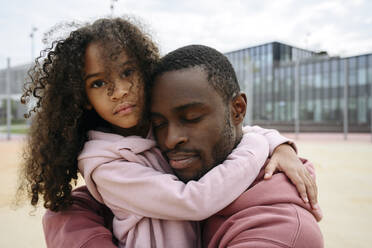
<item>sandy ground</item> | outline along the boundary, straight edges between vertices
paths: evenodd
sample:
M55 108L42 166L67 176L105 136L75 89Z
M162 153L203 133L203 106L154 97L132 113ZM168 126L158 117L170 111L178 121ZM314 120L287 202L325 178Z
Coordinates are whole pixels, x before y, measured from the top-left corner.
M325 247L334 248L344 247L363 248L371 247L372 239L371 231L372 227L372 145L370 136L349 136L349 141L343 141L342 136L308 135L301 135L296 142L298 146L300 155L309 159L314 163L317 169L319 193L319 201L324 213L324 219L319 223L325 239ZM34 248L45 247L41 224L41 217L44 211L41 207L35 212L31 212L32 208L25 206L14 211L11 205L16 185L17 173L17 167L20 161L21 139L10 141L0 141L0 155L1 159L0 168L0 232L2 237L0 241L0 247L9 247L22 248L29 247Z

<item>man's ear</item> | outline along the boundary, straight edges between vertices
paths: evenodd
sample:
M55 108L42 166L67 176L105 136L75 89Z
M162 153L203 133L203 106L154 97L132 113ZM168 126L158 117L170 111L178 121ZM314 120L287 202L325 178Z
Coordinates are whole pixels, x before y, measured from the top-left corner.
M247 103L247 99L245 93L241 92L239 94L232 99L232 112L231 110L232 120L234 125L238 125L242 123L244 119L246 113Z

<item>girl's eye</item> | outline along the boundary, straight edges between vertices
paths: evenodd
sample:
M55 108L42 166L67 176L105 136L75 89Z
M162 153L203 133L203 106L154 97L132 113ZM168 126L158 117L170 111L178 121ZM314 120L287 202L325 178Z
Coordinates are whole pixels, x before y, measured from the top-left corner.
M105 82L101 80L98 80L94 81L91 85L92 88L99 88L107 84L105 83L107 82Z
M123 78L131 76L134 72L136 70L132 69L127 69L123 71L122 76Z

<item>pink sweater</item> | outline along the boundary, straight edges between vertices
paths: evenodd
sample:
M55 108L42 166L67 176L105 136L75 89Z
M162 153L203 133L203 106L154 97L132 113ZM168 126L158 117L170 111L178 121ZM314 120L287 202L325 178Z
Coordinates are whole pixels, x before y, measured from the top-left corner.
M236 200L227 207L207 220L204 226L204 237L203 241L206 247L215 248L220 247L268 248L266 247L279 248L321 248L324 246L322 234L317 223L322 217L321 209L316 211L312 210L309 204L305 204L298 195L296 188L290 183L285 175L281 173L277 173L269 180L263 180L263 172L261 172L253 186L245 192ZM305 160L302 161L310 172L315 176L312 164Z
M113 212L115 216L113 224L115 236L119 239L119 246L126 247L200 247L199 227L197 223L183 220L202 220L212 215L225 207L235 199L253 182L269 153L279 144L288 141L273 130L266 130L256 127L247 127L244 132L254 131L259 132L270 138L271 147L261 134L246 133L238 147L228 157L224 163L214 168L198 181L191 181L185 184L171 174L171 170L152 140L133 136L124 138L118 135L93 131L89 133L90 139L86 144L79 158L79 169L86 181L87 187L96 200L108 206Z

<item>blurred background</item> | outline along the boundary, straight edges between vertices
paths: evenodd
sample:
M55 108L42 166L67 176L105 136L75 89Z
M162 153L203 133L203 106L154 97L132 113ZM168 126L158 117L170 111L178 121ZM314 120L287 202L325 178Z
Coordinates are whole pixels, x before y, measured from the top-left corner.
M319 198L325 217L320 224L323 232L327 247L370 247L372 236L368 234L372 227L372 142L372 9L372 2L368 0L306 0L302 1L288 0L271 1L265 0L238 1L206 0L173 1L165 0L136 1L132 0L68 0L63 1L15 0L1 2L0 17L0 150L1 161L0 214L2 220L0 232L5 234L5 239L0 240L0 247L45 247L41 227L42 206L31 217L27 206L16 211L10 208L16 182L16 172L21 160L20 156L24 138L29 125L23 116L28 108L19 102L23 85L27 79L27 72L42 49L49 45L49 37L45 35L54 26L73 21L80 23L94 20L101 17L131 15L140 21L158 45L163 55L183 45L200 44L211 46L224 53L234 66L242 89L248 95L248 109L245 123L277 129L298 143L299 153L314 162L318 170Z

